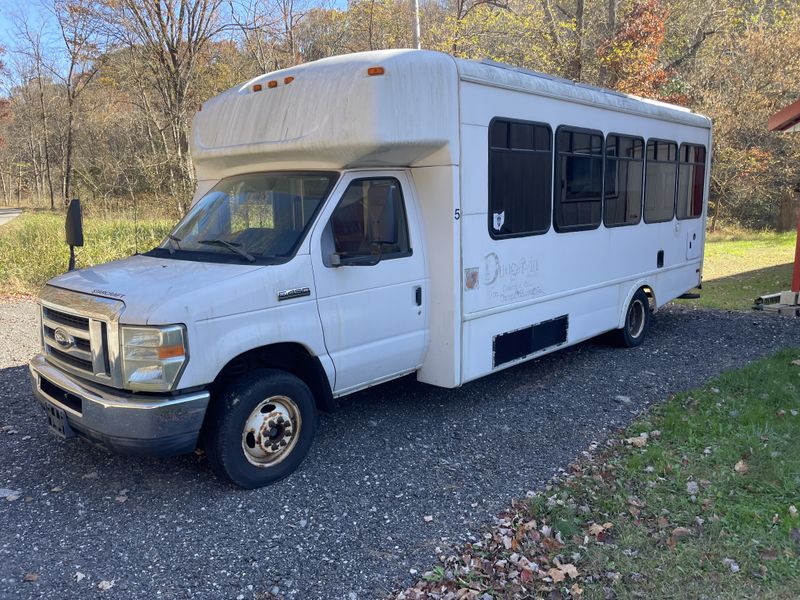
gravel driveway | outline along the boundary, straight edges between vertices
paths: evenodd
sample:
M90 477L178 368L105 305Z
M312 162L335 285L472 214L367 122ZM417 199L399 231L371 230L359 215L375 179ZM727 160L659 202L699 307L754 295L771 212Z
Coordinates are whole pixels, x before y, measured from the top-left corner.
M514 498L540 486L593 440L600 440L650 403L705 382L712 375L783 347L800 345L800 327L796 320L753 313L727 313L668 307L656 315L650 337L638 350L619 350L594 340L451 391L419 384L409 377L346 398L340 412L322 417L318 437L308 459L295 475L267 489L243 491L216 480L201 456L154 460L115 456L81 442L66 443L51 437L29 390L25 361L38 349L33 303L22 301L0 302L0 487L22 492L17 501L0 500L0 598L52 598L105 596L111 598L297 598L354 599L379 598L433 564L436 549L466 538ZM114 582L109 591L97 589L101 581ZM36 581L23 581L28 573L37 574Z

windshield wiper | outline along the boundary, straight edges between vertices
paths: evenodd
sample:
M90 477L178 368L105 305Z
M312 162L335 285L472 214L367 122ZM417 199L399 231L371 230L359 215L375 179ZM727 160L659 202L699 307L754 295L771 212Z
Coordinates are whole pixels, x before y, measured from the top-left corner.
M198 242L201 244L222 246L238 254L250 262L255 262L256 258L246 251L240 248L239 244L222 239L205 239Z
M170 255L174 254L175 250L181 250L180 244L179 244L182 240L176 236L170 233L166 236L169 241L169 246L168 248Z

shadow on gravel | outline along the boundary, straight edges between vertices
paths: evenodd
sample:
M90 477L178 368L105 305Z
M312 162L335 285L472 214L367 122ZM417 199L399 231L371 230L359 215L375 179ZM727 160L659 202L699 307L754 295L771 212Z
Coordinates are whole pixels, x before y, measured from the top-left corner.
M480 415L495 404L506 404L521 393L544 388L554 375L551 371L553 362L562 363L573 360L588 348L613 350L599 338L483 378L456 389L444 389L417 382L413 374L339 399L338 409L331 413L320 413L320 424L310 458L300 469L310 476L315 469L313 456L325 456L327 462L348 454L370 464L383 462L375 451L375 445L392 447L401 439L432 436L434 423L445 427L462 419L475 421L470 415ZM248 492L219 479L212 473L200 451L192 455L160 458L119 455L82 438L63 440L49 431L44 413L32 394L28 368L24 365L0 369L0 424L7 424L17 432L6 441L31 441L35 447L27 459L59 464L57 476L73 482L98 477L108 478L123 489L140 483L145 479L171 471L170 484L189 490L202 479L204 488L224 493L237 491L247 496ZM455 439L463 438L469 428L454 427L448 436ZM496 424L486 423L486 437L497 435ZM376 441L374 433L382 431L392 435ZM556 415L557 409L543 406L544 414ZM478 438L485 434L477 431Z

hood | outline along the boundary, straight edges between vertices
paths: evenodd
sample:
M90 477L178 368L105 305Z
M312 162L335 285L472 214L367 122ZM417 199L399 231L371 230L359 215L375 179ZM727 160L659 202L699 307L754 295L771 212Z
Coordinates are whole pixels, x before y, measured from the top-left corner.
M48 285L93 295L121 300L126 306L121 318L121 323L136 324L164 324L196 320L205 316L195 303L191 313L187 310L192 298L197 299L198 295L207 290L230 297L248 289L247 284L237 285L237 280L241 280L248 275L266 268L262 266L208 263L137 255L129 258L66 273L49 281Z

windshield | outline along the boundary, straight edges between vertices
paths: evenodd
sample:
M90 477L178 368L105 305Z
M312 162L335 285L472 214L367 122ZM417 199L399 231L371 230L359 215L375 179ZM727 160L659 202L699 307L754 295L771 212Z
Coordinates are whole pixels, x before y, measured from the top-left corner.
M197 202L160 246L152 252L162 255L168 253L172 258L219 262L273 262L277 259L287 259L293 255L312 219L335 183L338 174L325 172L268 172L235 176L223 179Z

